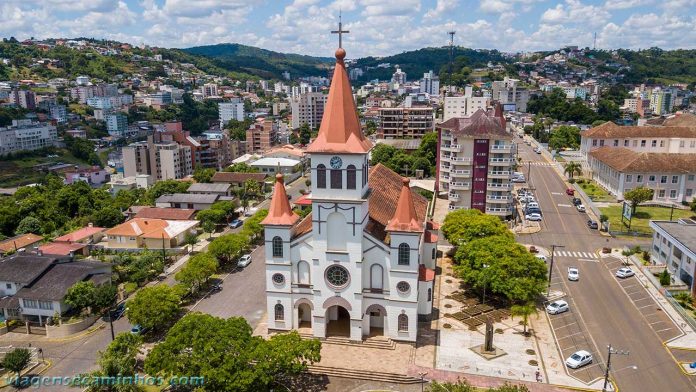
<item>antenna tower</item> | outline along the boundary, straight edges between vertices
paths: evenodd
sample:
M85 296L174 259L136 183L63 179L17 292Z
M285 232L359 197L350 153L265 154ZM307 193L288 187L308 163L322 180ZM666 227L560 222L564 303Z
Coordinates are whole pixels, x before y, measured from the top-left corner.
M449 79L448 84L448 92L451 92L452 82L452 78L453 56L453 46L454 36L456 32L453 30L448 32L449 38L450 36L449 45L449 61L448 74L449 72L448 79ZM446 96L447 95L447 91L445 95Z

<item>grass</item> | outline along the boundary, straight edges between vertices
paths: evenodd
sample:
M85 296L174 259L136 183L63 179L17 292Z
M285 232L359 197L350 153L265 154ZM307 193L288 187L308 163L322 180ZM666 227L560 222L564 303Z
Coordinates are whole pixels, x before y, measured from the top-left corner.
M25 185L38 182L45 176L45 172L37 171L32 168L36 165L46 163L56 164L61 163L87 165L87 163L75 157L64 149L58 149L55 154L59 156L55 158L49 158L45 156L23 158L6 161L0 161L0 187L13 187L21 185Z
M586 179L578 179L576 183L580 186L585 193L594 201L614 201L615 199L606 191L594 182L594 181Z
M630 230L642 233L651 233L649 226L649 220L670 220L670 208L660 207L643 207L639 206L632 219ZM622 205L615 205L607 207L601 207L600 212L609 217L610 227L611 230L627 231L627 227L621 223ZM674 209L673 220L690 217L695 214L689 210Z

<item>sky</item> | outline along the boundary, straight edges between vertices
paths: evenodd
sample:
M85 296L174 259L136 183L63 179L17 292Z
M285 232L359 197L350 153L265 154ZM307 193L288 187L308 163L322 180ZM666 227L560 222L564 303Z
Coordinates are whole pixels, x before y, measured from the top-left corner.
M496 49L507 52L551 50L570 45L592 47L595 32L597 36L596 47L603 49L623 48L636 49L658 46L665 49L696 48L696 0L356 0L0 0L0 36L20 39L89 37L111 39L133 44L180 48L221 43L239 43L287 53L291 52L319 56L331 56L337 46L337 37L329 32L337 28L339 12L342 12L343 27L351 32L345 35L343 45L349 57L384 56L425 47L447 45L449 30L456 30L455 45L479 49Z

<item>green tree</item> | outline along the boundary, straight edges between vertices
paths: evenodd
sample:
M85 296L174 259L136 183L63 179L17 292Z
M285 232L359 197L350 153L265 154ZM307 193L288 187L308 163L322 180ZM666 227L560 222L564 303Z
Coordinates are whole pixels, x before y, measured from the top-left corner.
M199 183L210 183L212 178L216 171L215 169L211 168L196 168L193 175L194 180Z
M117 286L110 284L106 284L95 287L93 305L99 309L103 309L111 306L115 303L116 299L117 291Z
M168 194L181 193L185 192L191 184L190 182L174 180L163 180L155 183L147 192L146 198L147 198L149 204L154 204L155 200L164 194Z
M241 233L236 233L219 236L212 241L209 246L209 253L218 259L222 265L228 265L238 257L249 245L249 238L246 234L239 232Z
M480 390L479 388L473 386L465 379L458 379L456 383L448 382L441 383L436 381L431 381L427 391L430 392L476 392ZM507 382L505 384L499 387L492 387L487 389L486 392L529 392L529 389L523 385L514 385Z
M16 348L7 353L2 361L2 366L9 371L15 373L17 378L15 384L18 384L21 371L29 365L31 358L31 354L29 350L25 348Z
M89 281L81 281L76 283L67 290L65 297L65 303L71 306L79 313L81 313L85 309L95 305L96 288L93 282Z
M234 120L236 119L232 119L225 125L225 129L229 130L230 139L242 141L246 141L246 132L253 123L253 119L246 119L242 121Z
M523 333L526 337L527 333L527 328L529 316L538 313L535 303L533 301L529 301L521 304L514 305L510 308L511 316L513 317L518 316L522 317Z
M632 189L624 193L624 199L630 202L633 215L636 212L638 205L646 201L652 200L654 192L654 190L643 186Z
M149 287L145 287L136 294L134 298L128 301L126 313L128 320L133 324L138 324L144 328L149 329L159 329L165 326L175 319L180 310L180 298L172 288L166 285L157 285Z
M99 357L97 361L100 368L90 374L92 379L104 377L134 377L136 372L137 356L142 343L142 339L140 335L125 332L116 335L115 339L111 342L103 352L99 352ZM87 386L86 392L136 392L143 391L143 386L136 384L130 384L125 383L104 383ZM83 387L87 385L79 385Z
M446 239L453 245L457 246L470 241L474 239L492 236L502 236L512 239L513 235L502 222L498 217L484 214L478 210L473 209L465 210L462 209L451 212L446 216L442 227L442 231Z
M244 192L246 195L250 195L255 196L260 195L262 192L261 187L258 181L253 179L249 179L244 182Z
M582 175L582 167L580 163L576 162L569 162L565 164L564 169L564 173L568 175L568 177L572 179L576 174L578 175Z
M224 170L226 172L249 173L255 173L259 172L259 169L242 162L238 163L234 163L236 164L231 165Z
M580 133L579 128L571 126L567 126L563 125L553 130L550 135L549 140L549 147L554 150L560 150L564 148L576 149L579 148L580 142Z
M311 129L307 123L303 123L299 129L298 134L299 132L299 138L300 144L307 145L310 141L312 133Z
M15 234L19 235L29 233L38 234L42 234L41 222L35 217L31 216L27 216L22 219L17 227Z
M186 285L194 293L217 271L218 265L216 258L207 253L199 253L199 254L192 256L186 264L175 276L176 280Z
M374 166L380 163L386 165L397 152L398 151L395 147L383 143L379 143L372 148L371 155L371 165Z
M264 391L281 388L288 380L306 370L308 365L320 360L321 343L317 339L306 340L301 338L297 332L275 335L268 340L252 335L252 329L242 317L223 319L200 313L189 313L176 323L169 331L164 341L155 347L145 361L145 371L149 374L160 374L166 377L175 376L204 377L206 390L225 391Z
M114 206L108 206L94 212L92 216L94 224L99 227L112 227L117 225L121 223L125 220L125 216L120 209Z

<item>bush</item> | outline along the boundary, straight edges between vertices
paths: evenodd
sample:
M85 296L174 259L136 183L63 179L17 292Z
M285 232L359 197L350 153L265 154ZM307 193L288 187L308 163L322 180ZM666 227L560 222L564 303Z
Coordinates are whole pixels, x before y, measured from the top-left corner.
M600 214L600 222L605 222L609 220L609 217L608 216L604 214Z
M574 184L576 183L576 179L572 178L570 179L568 179L568 181L570 184Z
M671 284L671 280L669 272L668 272L666 268L659 276L659 281L662 286L668 286Z
M642 257L644 261L650 261L650 255L648 251L643 251L642 253Z
M305 181L305 186L309 186L307 187L311 186L311 181L312 180L308 179Z
M124 292L125 290L126 294L130 294L136 291L138 287L138 284L134 282L126 282L124 285Z

